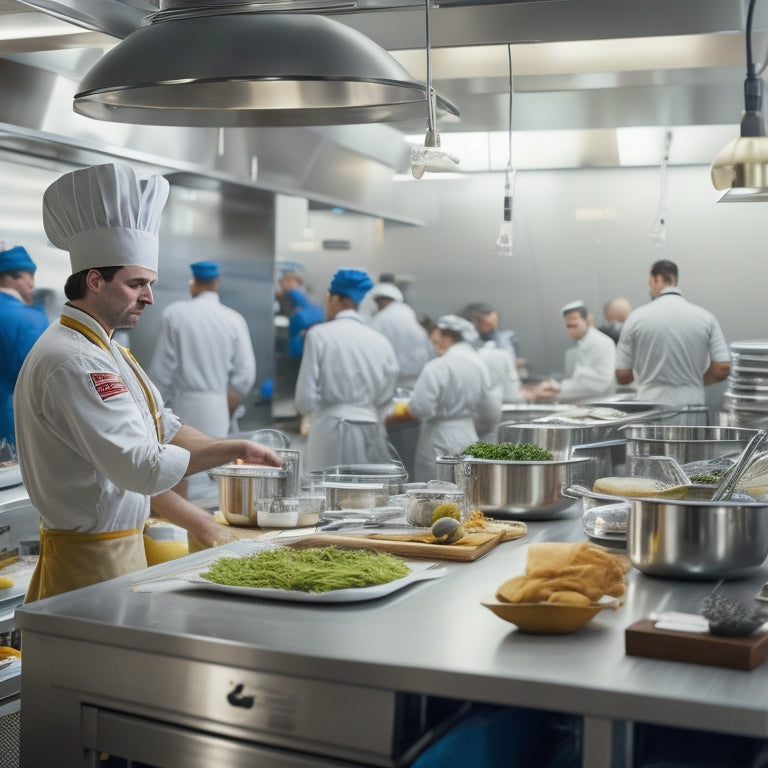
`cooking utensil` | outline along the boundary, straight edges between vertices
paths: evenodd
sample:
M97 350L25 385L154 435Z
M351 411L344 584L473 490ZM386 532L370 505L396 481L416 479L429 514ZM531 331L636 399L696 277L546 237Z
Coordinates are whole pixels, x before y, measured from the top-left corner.
M208 474L218 481L219 506L227 522L233 525L254 526L258 525L258 500L269 500L285 496L286 471L280 468L252 465L239 465L229 464L209 470Z
M591 485L595 478L595 461L589 458L575 458L547 461L508 461L486 460L466 457L461 460L460 475L460 487L466 494L472 508L497 516L509 514L518 519L547 519L558 515L573 503L572 498L563 494L563 489L578 483Z
M707 580L729 579L743 577L760 567L768 554L768 503L752 501L719 501L688 499L675 500L652 498L632 499L628 519L627 553L632 565L647 575L678 579Z
M720 501L730 498L743 474L750 464L755 454L768 438L768 432L764 430L758 430L758 432L754 435L732 467L726 472L712 497L712 501Z
M627 438L627 456L659 455L672 457L681 465L691 462L715 458L734 451L742 451L755 433L754 429L715 426L691 426L648 424L630 424L619 428L620 434Z
M741 637L750 635L754 632L768 620L768 612L763 606L750 606L737 599L725 596L719 584L702 603L702 615L709 621L709 629L712 634L723 636Z

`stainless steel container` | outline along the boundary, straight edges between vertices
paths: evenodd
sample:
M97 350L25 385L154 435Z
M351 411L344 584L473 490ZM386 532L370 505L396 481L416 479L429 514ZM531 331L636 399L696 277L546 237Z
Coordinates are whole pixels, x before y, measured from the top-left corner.
M367 508L387 505L389 497L403 493L408 475L400 461L375 464L341 465L326 468L321 472L326 495L326 509L330 510Z
M457 470L460 463L461 459L455 456L444 455L436 457L436 471L435 478L440 481L458 483L458 475Z
M501 423L498 430L499 443L506 442L518 444L524 443L538 446L552 452L556 459L570 459L573 446L600 443L615 439L625 439L617 430L618 425L614 422L601 423L580 425L545 423ZM629 423L623 420L620 424Z
M219 506L226 520L232 525L257 526L257 509L259 500L279 498L286 495L286 471L281 468L250 465L236 465L232 464L211 469L208 474L217 479L218 487Z
M459 469L460 487L466 494L472 508L498 515L511 515L521 519L545 519L557 516L575 502L563 493L564 489L573 484L591 485L595 478L595 460L588 458L578 458L549 461L525 461L513 462L463 458Z
M737 454L744 448L755 433L755 429L715 426L690 426L650 424L632 424L622 428L621 433L627 440L627 456L640 456L657 455L670 456L682 465L690 462L716 458L731 453Z
M718 580L744 577L760 567L768 555L768 504L762 502L646 499L631 499L628 520L627 554L633 565L645 574L666 578L697 580Z
M301 477L301 452L298 450L280 448L274 450L283 460L283 468L286 472L285 491L285 496L290 497L296 497L300 495Z

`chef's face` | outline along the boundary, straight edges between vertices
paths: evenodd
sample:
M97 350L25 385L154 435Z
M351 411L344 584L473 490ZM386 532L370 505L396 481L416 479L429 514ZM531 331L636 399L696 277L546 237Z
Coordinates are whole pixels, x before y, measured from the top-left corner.
M157 272L144 267L129 265L118 270L111 281L107 282L98 270L92 270L89 276L89 285L94 295L94 308L101 323L109 331L121 328L132 328L136 326L145 306L153 304L153 296L151 286L157 281Z
M325 314L326 320L332 320L342 310L340 295L328 292L326 293L325 310Z
M454 342L451 336L443 334L439 328L434 328L430 333L430 338L437 354L442 356Z
M18 271L18 277L13 277L9 272L3 282L3 286L16 290L25 304L32 305L33 291L35 282L33 273L28 271Z
M589 325L586 318L585 318L578 312L569 312L564 317L566 330L573 340L580 340L587 332Z

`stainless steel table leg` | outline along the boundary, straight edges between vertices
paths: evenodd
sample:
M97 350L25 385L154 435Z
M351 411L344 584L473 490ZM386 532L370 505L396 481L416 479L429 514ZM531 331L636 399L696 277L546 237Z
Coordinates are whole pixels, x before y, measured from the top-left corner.
M582 768L615 768L613 764L613 724L612 720L584 716L583 723L582 764Z

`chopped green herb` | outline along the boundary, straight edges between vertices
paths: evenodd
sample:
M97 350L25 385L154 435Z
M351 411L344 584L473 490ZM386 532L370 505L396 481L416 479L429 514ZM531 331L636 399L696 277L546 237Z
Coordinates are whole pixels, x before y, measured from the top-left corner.
M720 482L721 478L721 472L713 472L711 473L705 473L693 475L689 478L692 483L699 484L716 484Z
M333 547L313 548L301 550L285 547L242 557L225 557L214 562L202 577L212 582L225 585L292 590L316 593L354 587L364 587L387 583L408 575L410 569L403 561L388 553L365 550L343 550Z
M509 443L494 444L482 442L476 442L463 449L462 455L483 459L511 461L553 461L553 455L550 451L535 445L524 443L517 444Z

